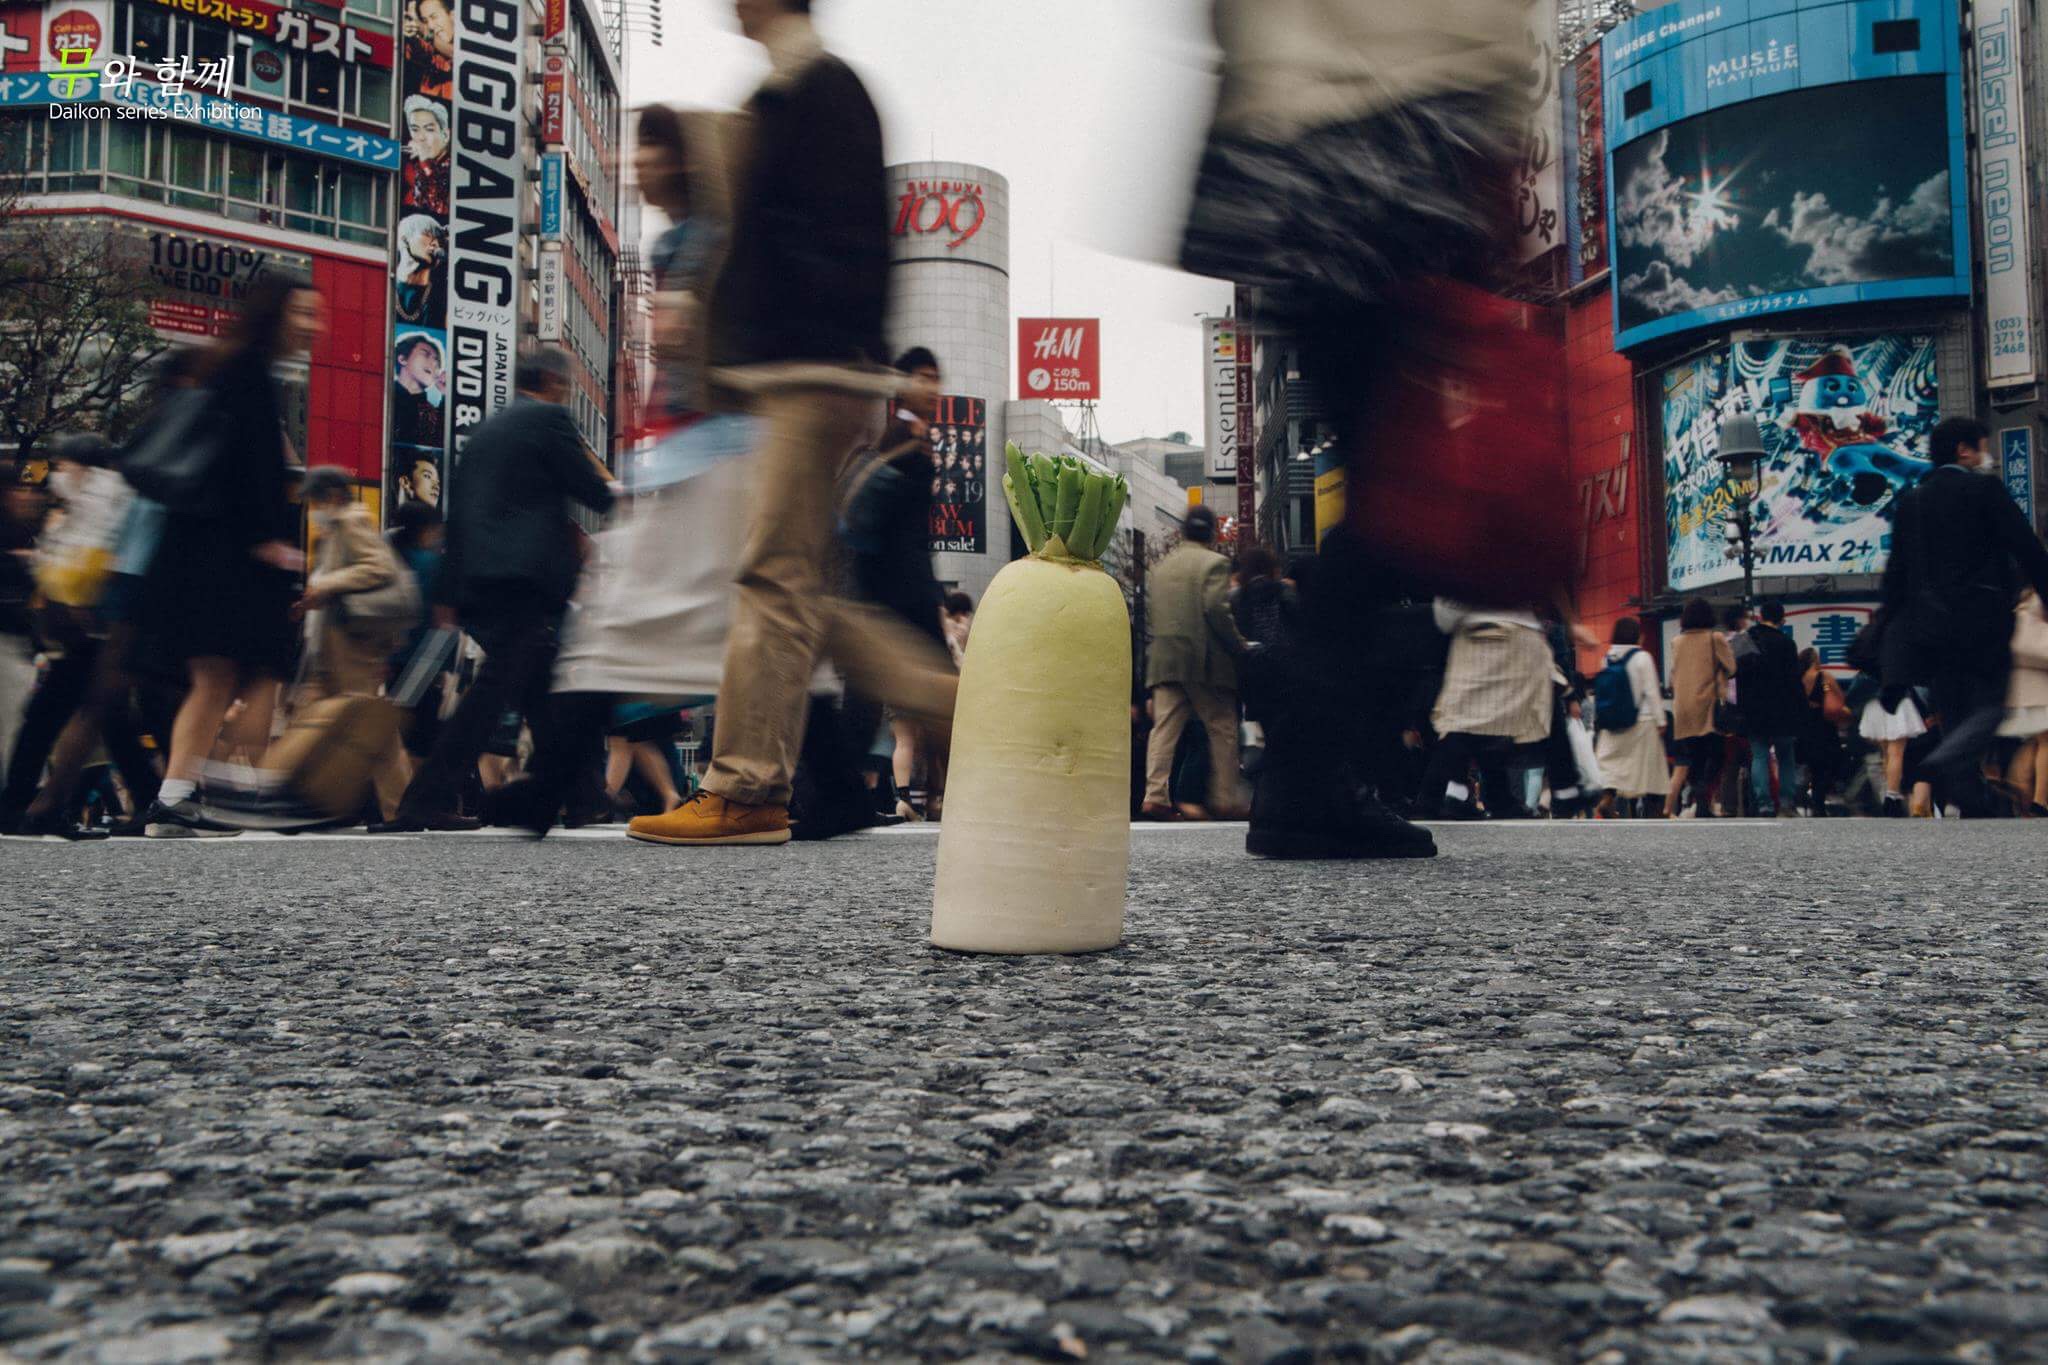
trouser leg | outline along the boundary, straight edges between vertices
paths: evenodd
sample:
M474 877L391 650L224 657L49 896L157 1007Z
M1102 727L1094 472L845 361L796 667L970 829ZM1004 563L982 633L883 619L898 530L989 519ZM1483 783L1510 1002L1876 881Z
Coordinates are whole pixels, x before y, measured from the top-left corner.
M86 645L51 661L40 683L11 720L19 721L7 767L4 795L0 793L0 809L19 811L27 807L35 795L47 763L60 735L85 699L94 668L95 649ZM6 648L9 637L0 637L0 648Z
M1145 804L1149 806L1171 806L1171 782L1174 762L1181 736L1192 710L1186 691L1178 684L1162 684L1152 689L1153 725L1147 749Z
M858 440L868 418L869 400L826 390L805 390L767 396L759 406L765 429L753 476L749 533L736 576L737 586L719 696L713 760L703 786L714 793L746 805L787 804L803 731L811 677L831 620L823 594L823 570L832 532L835 464Z
M1190 705L1206 731L1210 757L1210 773L1207 793L1212 814L1240 811L1243 807L1244 799L1238 775L1240 767L1238 707L1235 692L1201 685L1189 685L1186 690Z
M540 676L552 669L554 626L552 614L517 611L478 623L474 632L487 653L480 670L437 737L434 748L406 790L400 808L407 817L454 812L463 786L504 711L530 696L529 675L540 658L548 661Z

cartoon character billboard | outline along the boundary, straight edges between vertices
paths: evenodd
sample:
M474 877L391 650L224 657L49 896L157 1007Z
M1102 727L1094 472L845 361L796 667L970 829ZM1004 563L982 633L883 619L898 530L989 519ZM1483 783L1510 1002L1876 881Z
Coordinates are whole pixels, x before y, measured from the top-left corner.
M1668 576L1673 590L1688 591L1741 578L1740 563L1728 553L1732 501L1717 458L1719 426L1728 416L1756 415L1766 449L1753 513L1757 577L1880 574L1888 557L1892 514L1898 495L1928 471L1928 439L1939 414L1934 339L1928 334L1890 334L1845 340L1799 337L1737 343L1675 365L1663 375L1661 412Z

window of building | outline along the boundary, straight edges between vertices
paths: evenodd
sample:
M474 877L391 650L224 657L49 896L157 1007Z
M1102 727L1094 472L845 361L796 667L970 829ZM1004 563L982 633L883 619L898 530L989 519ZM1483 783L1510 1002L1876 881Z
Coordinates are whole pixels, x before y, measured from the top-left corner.
M341 66L337 58L329 54L296 53L291 61L291 98L296 102L331 112L340 111L342 85Z
M382 124L390 124L392 117L392 75L389 70L370 66L358 66L351 69L356 87L353 109L357 117Z
M284 225L293 230L317 232L322 230L317 220L324 215L323 168L320 162L312 158L293 156L285 158L282 201L285 210Z
M99 130L91 121L52 121L48 134L48 175L47 188L49 192L98 191L101 150Z
M159 63L171 55L171 16L169 12L153 5L138 6L123 2L115 7L115 23L114 52L132 57L139 62Z
M215 161L213 139L203 132L174 128L170 130L170 202L176 206L200 209L217 209L220 184Z
M230 51L232 40L230 31L220 25L192 20L181 20L179 26L179 55L192 57L195 66L201 62L216 62L226 59Z
M347 7L350 12L387 20L393 17L396 0L347 0Z
M311 154L264 147L199 128L143 119L56 121L39 109L0 117L0 188L30 192L103 190L113 194L224 214L244 222L270 224L374 246L387 241L391 191L388 176L327 161Z

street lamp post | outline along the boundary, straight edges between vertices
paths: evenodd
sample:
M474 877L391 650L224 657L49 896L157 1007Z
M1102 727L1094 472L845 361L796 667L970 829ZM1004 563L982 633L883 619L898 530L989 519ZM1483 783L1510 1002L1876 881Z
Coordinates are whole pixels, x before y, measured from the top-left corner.
M1752 415L1729 417L1720 424L1717 458L1722 465L1724 485L1730 493L1736 517L1737 541L1743 576L1743 608L1752 611L1755 605L1753 517L1755 500L1759 491L1760 461L1765 453L1758 424Z

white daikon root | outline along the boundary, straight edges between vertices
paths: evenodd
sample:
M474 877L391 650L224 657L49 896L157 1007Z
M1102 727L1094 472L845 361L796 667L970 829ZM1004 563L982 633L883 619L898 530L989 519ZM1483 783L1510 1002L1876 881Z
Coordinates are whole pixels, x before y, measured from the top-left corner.
M1121 479L1094 472L1077 461L1022 456L1012 445L1004 487L1034 554L1002 569L980 602L960 684L939 851L931 942L939 948L988 953L1072 953L1108 949L1121 941L1129 858L1131 644L1129 620L1121 590L1096 561L1107 546L1128 491Z

